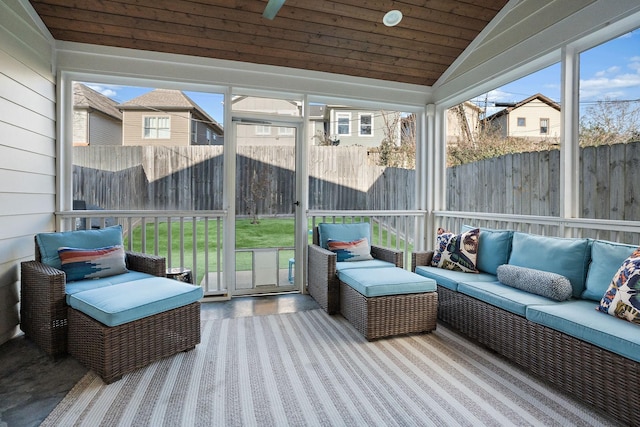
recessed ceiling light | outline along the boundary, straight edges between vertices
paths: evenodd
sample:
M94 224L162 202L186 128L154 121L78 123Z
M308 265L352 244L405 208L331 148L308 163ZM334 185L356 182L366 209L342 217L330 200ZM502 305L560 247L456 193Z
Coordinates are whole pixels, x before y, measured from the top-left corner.
M402 11L398 10L391 10L384 15L383 20L384 25L391 27L396 25L399 24L403 17Z

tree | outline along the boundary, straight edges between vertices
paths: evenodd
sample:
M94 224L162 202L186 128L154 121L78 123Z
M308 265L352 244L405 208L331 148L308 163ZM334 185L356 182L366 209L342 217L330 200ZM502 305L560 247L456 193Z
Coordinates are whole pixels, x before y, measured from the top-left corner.
M625 143L640 140L640 101L618 101L605 98L588 107L585 112L580 121L580 146L587 146L610 145L618 143Z
M408 169L415 169L416 143L416 117L413 113L404 117L401 113L395 112L387 113L382 111L384 137L379 148L379 153L378 164L382 166L403 168Z

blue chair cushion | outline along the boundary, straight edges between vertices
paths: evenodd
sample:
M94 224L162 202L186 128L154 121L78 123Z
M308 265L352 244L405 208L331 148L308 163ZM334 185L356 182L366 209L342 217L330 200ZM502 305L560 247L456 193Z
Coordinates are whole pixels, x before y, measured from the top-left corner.
M484 273L467 273L459 271L448 270L430 266L417 266L415 272L415 273L425 277L433 279L440 285L454 291L458 291L458 283L466 281L481 282L492 282L498 280L494 274Z
M351 269L370 268L384 268L395 267L395 264L386 261L375 259L371 259L373 260L368 260L356 262L349 262L345 261L341 262L336 262L336 271L339 271Z
M528 306L526 316L531 321L546 326L595 345L640 363L640 326L595 310L597 305L591 300L572 300L549 305Z
M41 262L54 268L61 269L61 260L58 253L58 249L62 247L69 247L85 249L92 249L112 246L123 245L122 230L122 226L119 225L95 230L81 230L64 232L46 233L41 233L36 235L36 241L41 257Z
M201 287L166 278L154 277L78 292L69 296L69 305L107 326L116 326L190 304L202 298L203 292Z
M508 264L560 274L568 278L571 283L574 297L579 298L585 288L585 282L591 255L591 243L588 239L570 238L562 238L533 235L520 232L514 232L512 243L512 249Z
M367 238L368 242L371 242L370 233L370 224L366 222L360 223L339 224L323 223L318 224L319 240L319 244L323 249L328 249L328 241L333 240L345 242L352 242L363 238Z
M436 282L398 267L392 267L390 268L358 269L351 269L339 271L338 276L340 280L351 287L358 292L366 297L373 297L393 295L432 292L436 291Z
M478 249L476 266L480 271L496 275L497 273L497 267L508 262L511 251L513 231L509 230L496 230L484 228L480 228ZM477 228L465 225L461 228L463 232Z
M462 293L500 308L515 314L525 317L527 307L533 305L538 305L551 304L556 303L551 299L508 286L497 281L492 282L461 282L458 286L458 292Z
M582 298L599 302L602 298L610 285L613 278L622 264L633 252L638 246L596 240L592 242L591 253L591 261L586 280L585 289L582 294Z
M65 285L65 292L67 296L67 303L69 303L69 295L96 288L111 286L116 284L135 281L138 280L156 277L150 274L134 271L129 271L129 272L117 275L96 279L91 279L68 282Z

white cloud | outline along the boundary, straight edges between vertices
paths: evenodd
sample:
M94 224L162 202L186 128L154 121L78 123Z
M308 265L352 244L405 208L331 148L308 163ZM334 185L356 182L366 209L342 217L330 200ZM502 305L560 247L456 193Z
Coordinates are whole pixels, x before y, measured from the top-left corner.
M111 85L100 85L87 83L86 85L92 89L100 93L105 96L113 99L117 97L117 91L120 87L121 86Z

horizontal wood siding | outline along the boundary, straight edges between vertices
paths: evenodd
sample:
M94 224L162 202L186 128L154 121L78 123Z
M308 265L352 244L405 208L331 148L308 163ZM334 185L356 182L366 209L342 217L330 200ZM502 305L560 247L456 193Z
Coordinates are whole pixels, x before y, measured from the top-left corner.
M34 259L33 236L39 232L52 231L54 227L55 195L55 79L52 73L52 50L48 39L44 37L35 29L27 25L28 17L19 2L0 2L0 112L0 205L0 344L6 341L16 333L19 320L19 266L21 261Z

